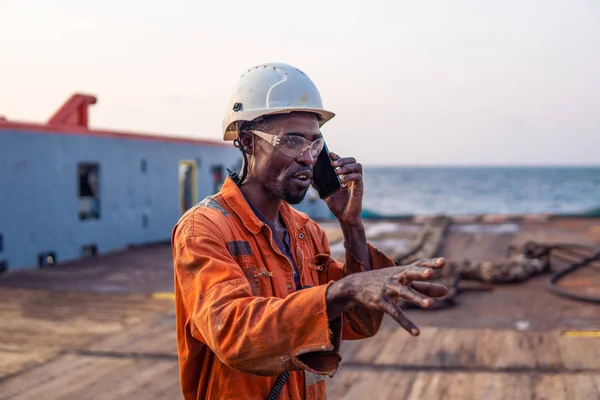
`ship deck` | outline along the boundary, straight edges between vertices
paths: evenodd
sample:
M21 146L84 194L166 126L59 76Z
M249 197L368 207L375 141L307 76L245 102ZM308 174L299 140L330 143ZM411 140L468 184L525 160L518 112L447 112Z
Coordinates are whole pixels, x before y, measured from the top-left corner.
M459 293L454 307L436 310L408 309L407 314L423 330L419 337L411 337L387 316L377 335L367 340L344 342L342 348L343 361L337 374L327 380L329 399L600 399L600 305L560 297L547 290L548 275L541 275L519 284L494 285L492 290L473 290ZM180 398L174 326L175 320L171 295L173 282L170 247L166 244L136 248L38 270L9 272L0 276L0 399L151 399ZM502 261L508 245L528 240L577 243L600 246L600 218L565 218L548 221L502 221L453 223L438 253L450 260L464 259ZM368 221L367 234L370 240L383 250L392 252L404 246L418 234L421 225L411 220ZM566 277L563 287L600 296L600 268L592 264ZM340 231L334 224L324 222L335 256L341 257Z

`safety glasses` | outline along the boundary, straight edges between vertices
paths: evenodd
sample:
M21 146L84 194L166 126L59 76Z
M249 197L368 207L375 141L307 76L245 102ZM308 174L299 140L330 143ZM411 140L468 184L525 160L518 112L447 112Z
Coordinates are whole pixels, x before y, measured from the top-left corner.
M313 141L310 141L301 136L287 135L278 136L255 130L251 130L250 132L266 141L282 153L291 158L296 158L301 156L309 148L313 158L317 158L324 146L324 138L319 138Z

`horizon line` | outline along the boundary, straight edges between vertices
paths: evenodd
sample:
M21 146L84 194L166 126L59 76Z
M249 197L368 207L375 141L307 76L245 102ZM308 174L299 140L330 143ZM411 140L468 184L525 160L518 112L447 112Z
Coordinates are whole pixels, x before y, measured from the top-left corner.
M395 168L399 167L404 168L600 168L600 164L380 164L362 163L363 167L376 168Z

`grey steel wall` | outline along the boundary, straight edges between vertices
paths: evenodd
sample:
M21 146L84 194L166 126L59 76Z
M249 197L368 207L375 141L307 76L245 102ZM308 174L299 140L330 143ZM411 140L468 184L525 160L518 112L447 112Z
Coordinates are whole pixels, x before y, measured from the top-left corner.
M235 169L240 157L239 151L232 146L228 147L160 141L22 131L0 129L0 263L6 261L9 270L38 266L38 255L48 252L55 252L57 262L80 258L83 246L95 244L99 254L131 245L169 240L172 227L180 216L179 182L178 173L180 160L197 160L197 175L198 201L213 192L214 185L211 167L222 164L225 178L227 168ZM78 163L97 163L99 167L100 218L80 220L78 210L79 192ZM146 162L145 172L141 165Z

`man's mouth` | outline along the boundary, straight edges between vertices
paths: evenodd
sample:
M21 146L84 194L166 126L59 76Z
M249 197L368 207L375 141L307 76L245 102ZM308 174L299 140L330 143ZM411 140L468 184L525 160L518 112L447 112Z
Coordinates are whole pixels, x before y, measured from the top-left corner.
M307 186L311 183L312 179L312 172L310 171L305 171L293 175L292 178L296 181L302 184Z

